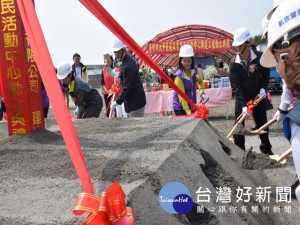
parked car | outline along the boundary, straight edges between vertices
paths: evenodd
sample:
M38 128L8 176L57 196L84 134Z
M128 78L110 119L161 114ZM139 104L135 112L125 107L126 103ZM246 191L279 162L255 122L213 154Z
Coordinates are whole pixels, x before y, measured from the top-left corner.
M268 85L268 89L271 90L282 90L282 87L283 83L279 73L277 72L276 67L272 67L274 68L270 68L270 76Z

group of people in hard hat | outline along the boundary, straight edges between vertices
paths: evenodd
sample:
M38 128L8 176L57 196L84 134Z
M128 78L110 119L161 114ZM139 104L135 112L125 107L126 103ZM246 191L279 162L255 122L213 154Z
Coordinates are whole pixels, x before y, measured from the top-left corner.
M292 109L288 112L288 107L292 102L294 97L300 98L300 0L274 0L274 7L267 16L263 20L263 31L268 40L268 46L266 51L262 53L250 47L251 36L249 30L245 28L239 28L234 34L234 40L232 44L236 51L236 55L232 58L229 68L229 73L232 89L236 97L235 108L235 119L244 114L249 115L249 111L246 104L248 100L254 100L256 96L262 96L266 93L269 76L269 68L276 66L284 82L281 102L275 115L278 122L285 120L286 124L285 130L289 133L288 137L292 147L294 162L298 176L300 173L300 100L296 101ZM139 73L137 64L135 60L127 54L126 47L120 40L116 39L113 44L112 50L114 53L116 61L121 65L120 70L120 77L122 88L120 95L111 104L111 109L115 109L115 107L124 103L126 112L133 116L143 116L146 103L146 99ZM196 104L196 87L198 83L202 99L206 98L202 77L194 64L194 53L193 48L189 45L185 45L181 47L179 54L179 68L175 75L174 83ZM70 76L72 69L69 64L63 64L58 67L57 77L64 83L69 85L70 89L70 93L75 99L76 104L83 101L86 101L80 108L80 113L87 114L85 117L92 115L98 117L102 106L102 102L99 93L91 88L75 77ZM191 112L191 106L180 96L174 91L173 102L173 107L176 115L189 115ZM267 122L266 111L264 101L263 101L253 108L253 114L255 122L258 128ZM269 155L273 154L271 144L267 133L260 135L261 144L260 147L261 152ZM235 135L235 144L245 151L245 137L240 135ZM89 114L89 104L96 104L99 109L99 113L93 114ZM300 187L298 186L295 192L298 199L300 199Z
M137 63L132 57L127 54L126 47L119 39L115 39L112 46L112 50L115 55L115 60L119 68L121 92L115 100L111 102L107 102L109 90L104 90L106 95L105 99L107 106L109 103L111 111L116 109L116 108L124 103L124 108L129 117L143 117L146 103L146 96L141 81ZM76 65L72 67L70 63L64 62L57 67L57 77L64 86L68 88L69 93L74 101L75 105L77 106L76 113L76 118L87 118L94 117L98 118L103 106L102 98L97 90L92 88L87 84L87 80L82 79L82 76L76 74L84 74L82 67L78 67L78 72L76 66ZM105 79L107 85L113 78L111 79ZM77 57L81 60L79 55L74 55L73 59ZM116 76L111 73L104 75L111 76ZM113 68L112 61L108 67Z

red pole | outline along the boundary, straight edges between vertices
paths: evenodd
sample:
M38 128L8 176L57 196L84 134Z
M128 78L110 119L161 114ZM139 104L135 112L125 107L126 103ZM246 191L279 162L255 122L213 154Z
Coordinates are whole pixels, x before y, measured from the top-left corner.
M60 128L74 166L85 192L87 193L94 194L92 183L86 167L81 149L74 126L72 121L61 90L48 49L33 4L31 1L23 0L17 0L24 26L28 35L28 38L34 54L38 68L40 72L42 79L53 108L53 110Z
M176 86L172 79L168 77L156 63L155 63L131 37L117 22L105 9L97 0L79 0L89 11L105 25L108 29L128 47L142 60L150 67L160 75L162 79L166 81L177 93L189 103L192 107L197 108L197 107L187 95L180 89Z

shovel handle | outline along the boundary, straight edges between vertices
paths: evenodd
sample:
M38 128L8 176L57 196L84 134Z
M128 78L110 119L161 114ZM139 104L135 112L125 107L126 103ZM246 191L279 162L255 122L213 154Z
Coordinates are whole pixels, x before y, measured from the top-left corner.
M257 102L258 103L263 100L266 96L267 95L263 94L256 100Z
M280 156L277 160L278 163L282 162L282 161L292 154L292 148L291 148L286 151L281 155Z
M257 133L258 133L264 130L277 121L277 118L275 117L270 120L265 124L258 129L258 130L252 132Z
M265 124L258 129L258 130L252 132L255 133L259 133L264 130L277 121L277 118L275 117L270 120ZM293 107L294 106L290 106L287 110L288 111L290 111Z
M248 114L244 114L235 125L228 135L227 134L227 139L229 139L232 135L236 129L239 123L240 125L245 119L247 115Z

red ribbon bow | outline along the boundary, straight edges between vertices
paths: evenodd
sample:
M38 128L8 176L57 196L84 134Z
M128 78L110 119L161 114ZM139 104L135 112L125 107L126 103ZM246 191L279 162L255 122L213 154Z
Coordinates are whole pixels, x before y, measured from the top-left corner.
M115 95L115 100L121 92L121 86L120 88L119 83L114 83L116 84L113 84L110 90L110 93Z
M197 118L201 118L206 120L208 119L207 115L209 114L209 109L206 108L204 102L203 102L197 107L196 111L192 106L192 111L195 110L195 113L191 114L192 117Z
M256 105L257 107L258 102L255 100L256 101L251 100L246 103L247 107L248 114L249 113L253 113L253 109Z
M77 199L73 212L76 215L81 215L86 212L90 213L83 223L83 225L132 225L134 221L133 212L131 208L125 206L125 195L119 183L115 182L109 186L106 191L102 192L100 198L94 195L87 193L80 193Z

